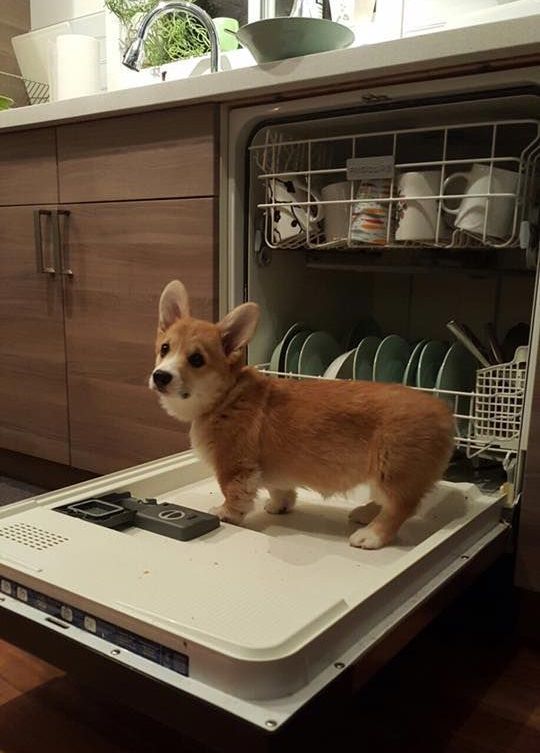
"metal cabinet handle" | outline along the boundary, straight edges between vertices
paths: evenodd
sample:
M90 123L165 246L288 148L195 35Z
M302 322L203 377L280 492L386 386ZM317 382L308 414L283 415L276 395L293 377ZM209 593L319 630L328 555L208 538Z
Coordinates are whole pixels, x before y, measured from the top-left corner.
M34 235L37 269L38 273L55 275L56 271L54 266L46 266L44 259L44 254L42 230L41 217L46 216L50 217L52 213L51 210L37 209L33 211L34 219Z
M73 272L70 267L69 262L69 243L65 243L60 229L60 217L63 216L67 217L71 214L69 210L58 209L54 211L53 232L53 241L61 274L69 277L73 277Z

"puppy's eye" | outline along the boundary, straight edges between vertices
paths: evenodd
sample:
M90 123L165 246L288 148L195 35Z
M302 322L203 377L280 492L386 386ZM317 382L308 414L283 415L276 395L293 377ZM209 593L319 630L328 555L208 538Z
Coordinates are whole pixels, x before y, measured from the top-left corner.
M191 366L195 368L199 368L203 366L205 362L204 357L199 352L195 352L188 357L188 362Z
M169 352L170 348L170 347L168 343L164 343L161 345L160 352L160 356L163 357Z

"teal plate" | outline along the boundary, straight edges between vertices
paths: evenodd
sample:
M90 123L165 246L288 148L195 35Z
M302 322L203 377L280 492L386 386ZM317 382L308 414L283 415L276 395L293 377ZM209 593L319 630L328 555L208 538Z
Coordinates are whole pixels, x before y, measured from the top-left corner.
M288 344L285 355L285 364L284 371L287 373L297 374L301 349L305 341L312 332L308 330L302 330L294 335Z
M420 340L414 347L403 377L403 385L415 387L417 384L417 372L421 353L428 341L426 340Z
M460 342L456 342L448 350L439 371L436 383L437 390L448 390L458 392L469 392L474 391L478 362ZM466 396L456 396L440 394L439 397L448 403L452 411L463 416L469 416L470 410L471 398ZM457 428L460 436L465 436L469 429L469 419L460 417L457 421Z
M408 342L398 335L389 335L381 343L376 353L373 368L373 380L377 382L394 383L402 383L404 374L411 354L411 347Z
M353 371L354 379L358 380L371 381L373 377L373 365L377 351L382 341L380 337L373 336L369 336L362 339L355 351L353 366Z
M433 340L426 343L420 355L417 373L417 386L426 389L433 389L436 385L439 372L445 356L448 350L448 343Z
M299 360L299 374L310 376L322 376L330 364L337 358L341 351L341 348L334 338L326 332L319 331L310 334L303 344Z

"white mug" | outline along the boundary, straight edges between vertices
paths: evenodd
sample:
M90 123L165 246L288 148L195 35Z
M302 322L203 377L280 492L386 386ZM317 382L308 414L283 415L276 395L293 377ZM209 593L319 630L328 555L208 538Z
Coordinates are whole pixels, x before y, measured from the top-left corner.
M444 181L443 191L447 192L449 184L456 179L466 179L467 185L463 198L456 209L450 208L443 201L443 208L447 213L455 215L455 227L459 229L484 239L484 231L486 238L505 239L511 236L517 197L516 192L518 181L518 173L508 170L483 164L474 164L468 173L458 172L451 175ZM499 193L513 194L513 196L492 196ZM475 196L475 194L489 194L489 199L485 196Z
M343 203L329 204L324 204L324 226L326 241L330 242L343 241L347 240L349 233L349 224L351 208L350 202L346 204L351 198L351 183L347 181L326 185L321 190L322 201L334 201Z
M298 177L288 181L277 179L268 181L268 192L271 203L283 203L291 206L280 206L271 208L272 232L272 242L277 244L305 236L306 232L312 233L317 232L319 223L323 216L323 208L319 203L321 198L318 192L312 189L310 199L307 189L306 182ZM295 205L295 202L305 202L309 200L317 203L309 207Z
M406 197L435 196L440 195L442 170L427 170L425 171L405 172L400 175L398 181L398 193L400 200L397 204L395 240L400 241L412 240L423 241L441 241L450 237L449 230L442 211L439 218L438 200L434 198L424 199L410 199ZM437 224L439 220L439 227L437 233Z

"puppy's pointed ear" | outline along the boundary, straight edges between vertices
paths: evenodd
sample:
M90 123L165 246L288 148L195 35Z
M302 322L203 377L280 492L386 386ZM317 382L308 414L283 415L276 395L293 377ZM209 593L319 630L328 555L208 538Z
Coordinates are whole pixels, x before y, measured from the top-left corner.
M177 320L181 318L190 316L189 299L187 292L183 284L177 280L173 280L164 289L161 295L159 305L159 328L162 332L166 330Z
M224 351L227 356L234 351L243 348L251 339L256 329L259 319L259 307L253 303L244 303L235 308L222 319L217 325L220 331Z

